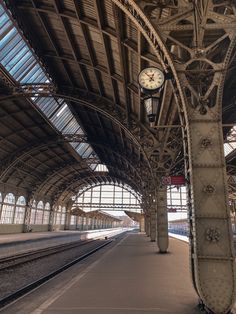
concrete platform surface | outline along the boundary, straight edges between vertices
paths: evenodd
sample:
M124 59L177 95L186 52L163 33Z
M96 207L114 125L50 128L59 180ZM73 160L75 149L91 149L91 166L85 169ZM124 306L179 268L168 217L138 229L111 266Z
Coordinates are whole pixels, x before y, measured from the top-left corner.
M31 314L53 314L57 313L64 314L72 313L83 314L125 314L150 313L163 314L167 313L178 314L195 314L200 312L196 306L198 301L197 296L192 286L190 278L188 259L188 245L182 241L170 238L170 249L168 254L161 254L157 253L156 243L151 242L144 234L136 233L129 233L126 237L110 250L109 250L86 270L79 274L68 284L61 290L56 292L36 310Z

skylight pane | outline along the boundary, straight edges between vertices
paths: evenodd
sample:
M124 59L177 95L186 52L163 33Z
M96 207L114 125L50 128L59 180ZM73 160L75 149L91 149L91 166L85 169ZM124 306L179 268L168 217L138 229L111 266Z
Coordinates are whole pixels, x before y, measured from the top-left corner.
M64 104L62 107L58 108L57 112L56 112L50 120L59 131L60 131L68 124L71 119L72 121L73 116L67 104Z
M94 171L97 166L97 164L90 164L89 167Z
M70 142L70 144L75 150L79 145L79 143L77 142Z
M32 58L31 52L27 51L27 49L25 49L25 53L22 57L21 55L19 56L21 57L17 56L17 62L15 62L15 64L9 71L11 75L15 78L17 78L21 73L22 69L24 66L25 62L27 62L27 60L30 64L31 56Z
M76 131L76 134L79 134L84 135L84 132L81 127Z
M35 64L33 68L24 76L25 77L21 79L21 83L34 83L35 81L39 82L38 81L34 79L38 76L38 74L42 72L42 70L40 66L38 65L40 64Z
M0 40L0 47L1 53L2 51L5 47L7 48L8 43L12 40L17 33L16 27L15 29L14 27L10 29L8 33L6 33L4 37L1 39Z
M38 82L41 83L49 83L49 82L48 78L45 82L45 75L43 71L40 72L42 73L38 72L38 76L34 79Z
M15 45L16 43L20 41L20 37L17 33L17 32L14 28L10 31L11 32L7 34L3 37L4 38L0 40L1 54L4 55L8 54L12 49Z
M80 156L82 156L88 147L90 145L86 143L81 143L80 142L79 147L77 147L76 151L78 152Z
M77 129L78 131L80 127L76 119L75 118L74 116L71 121L63 128L62 133L65 134L72 134L76 133Z
M0 36L3 36L0 40L0 47L1 63L15 80L21 83L29 83L49 82L49 79L45 71L31 49L28 46L26 42L23 37L22 33L15 27L11 18L4 6L0 4L0 12L2 13L0 19ZM19 50L19 44L21 41L23 46L21 48L22 50ZM22 53L23 48L25 50L23 55ZM14 60L13 55L17 58ZM43 77L41 72L44 73ZM40 81L37 81L39 77ZM4 59L4 62L1 61Z
M87 158L92 154L93 150L91 147L92 146L88 146L87 150L83 153L82 158Z
M39 102L36 101L36 105L40 108L47 117L50 117L57 108L59 108L59 105L54 98L48 97L41 97L40 99L39 97Z
M11 69L24 55L26 52L26 47L25 49L23 41L20 41L14 49L11 54L6 55L1 61L2 65L7 68Z
M9 27L10 27L11 23L8 19L7 21L7 15L5 14L4 13L0 19L0 24L1 26L0 31L0 35L1 37L4 33L5 32L6 32Z
M38 64L36 64L32 70L31 68L31 70L24 78L23 82L26 84L36 81L34 80L40 75L38 74L42 73L42 69L40 68Z
M10 53L11 53L11 52L14 48L21 40L20 36L16 33L18 32L12 32L12 35L5 44L5 47L3 44L1 47L1 55L4 56Z
M33 61L34 59L31 53L32 52L27 52L27 53L18 63L16 69L18 70L11 70L10 74L17 80L20 82L20 81L33 65Z
M108 167L107 169L106 165L102 164L97 164L97 165L95 169L96 172L108 172Z
M45 70L23 36L22 32L18 30L15 26L11 15L5 7L4 2L0 4L0 63L12 77L17 82L23 84L29 84L50 83L50 79ZM84 135L83 131L64 99L51 97L38 97L38 94L36 94L30 98L37 108L39 108L43 114L47 117L57 130L58 130L63 134L79 134ZM94 156L98 159L91 146L86 143L70 142L70 145L75 149L78 154L84 158L88 158L90 156ZM95 169L96 164L93 164L93 166L89 165L91 169ZM40 92L40 87L38 91Z
M233 151L233 148L227 143L225 143L224 146L224 150L225 156L226 156Z

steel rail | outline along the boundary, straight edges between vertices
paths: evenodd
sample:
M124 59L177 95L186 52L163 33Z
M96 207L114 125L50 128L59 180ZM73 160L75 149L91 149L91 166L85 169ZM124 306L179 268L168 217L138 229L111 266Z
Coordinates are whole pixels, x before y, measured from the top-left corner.
M43 248L36 250L28 251L10 256L5 256L7 257L0 258L0 269L2 272L2 270L17 266L34 260L48 256L59 253L59 252L68 250L72 248L79 247L90 243L96 241L96 239L92 239L94 240L79 240L68 243L60 244L49 247Z
M80 256L68 263L51 272L47 275L43 276L29 284L26 285L12 293L0 299L0 307L1 311L6 305L8 305L19 298L32 291L44 283L48 281L57 275L61 273L77 263L85 259L99 250L106 246L112 242L113 242L112 237L111 240L108 240L104 243L103 244L96 247L81 256Z

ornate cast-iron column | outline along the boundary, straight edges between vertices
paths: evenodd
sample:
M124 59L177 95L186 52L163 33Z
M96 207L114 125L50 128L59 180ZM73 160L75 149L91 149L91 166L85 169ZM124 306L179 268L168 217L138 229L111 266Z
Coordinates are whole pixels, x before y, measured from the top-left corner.
M167 206L167 191L166 187L161 187L156 191L157 199L157 244L159 248L160 253L166 253L168 248L169 241L168 236L168 227Z
M148 213L145 215L146 227L146 233L147 237L150 237L150 213Z
M156 207L156 203L151 200L150 209L150 237L152 242L154 242L156 241L157 231L157 216ZM154 200L155 202L155 199Z
M235 1L212 0L174 1L112 0L127 14L154 50L158 60L165 71L171 71L173 78L172 82L173 92L178 103L181 120L186 126L184 138L186 151L186 172L190 185L189 193L190 243L190 253L193 281L196 291L206 307L214 313L221 314L229 312L233 305L235 293L235 269L230 215L228 207L228 198L222 131L221 116L222 96L226 71L228 67L236 45L235 20L236 12Z
M54 216L55 212L54 208L53 208L52 204L50 204L50 208L49 219L49 225L48 227L49 231L53 231Z
M25 233L30 232L30 221L31 211L31 207L32 205L30 201L26 199L25 212L23 227L23 232Z
M194 1L192 5L192 14L184 17L192 24L193 40L192 47L179 43L178 56L188 55L186 61L178 66L180 80L185 87L184 91L188 106L186 108L186 123L188 155L186 162L187 175L190 183L189 190L189 206L191 255L190 256L194 286L204 305L214 313L227 313L233 305L235 291L234 268L234 255L231 220L228 204L228 193L225 162L222 129L222 98L225 75L232 51L235 46L235 31L231 29L230 25L235 19L235 10L224 2L219 12L219 3L215 6L212 1ZM214 32L209 30L213 21L215 25ZM209 39L210 33L213 38Z
M140 232L145 232L145 219L143 214L141 214L140 223Z

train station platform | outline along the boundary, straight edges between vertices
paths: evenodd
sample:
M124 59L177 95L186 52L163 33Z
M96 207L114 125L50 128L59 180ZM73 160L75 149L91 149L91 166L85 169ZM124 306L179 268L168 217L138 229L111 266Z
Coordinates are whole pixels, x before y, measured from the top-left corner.
M158 254L156 243L150 242L150 240L146 235L141 233L129 232L122 240L118 240L116 244L110 249L106 249L102 255L89 266L76 274L69 282L59 289L53 294L35 310L30 313L35 314L54 314L58 313L63 314L73 313L82 314L134 314L141 313L146 314L150 313L163 314L167 313L178 314L194 314L201 313L197 307L198 299L191 282L189 268L189 256L187 243L177 239L170 238L169 254Z

